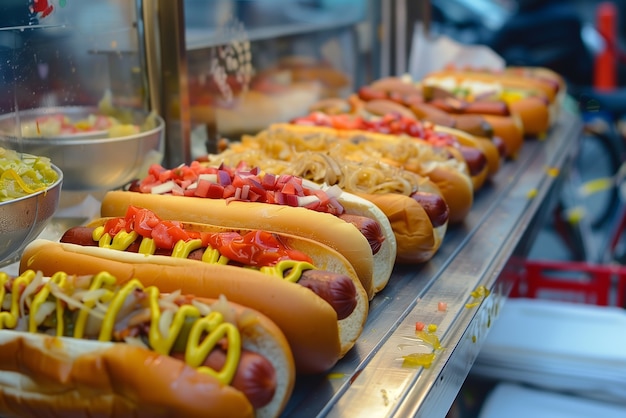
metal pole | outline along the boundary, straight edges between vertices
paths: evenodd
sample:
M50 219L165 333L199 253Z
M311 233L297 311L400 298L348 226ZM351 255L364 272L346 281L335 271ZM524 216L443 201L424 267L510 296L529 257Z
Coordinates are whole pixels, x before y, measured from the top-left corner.
M170 167L191 162L191 139L190 102L189 98L183 0L142 0L143 4L142 11L147 69L148 73L150 94L150 103L153 109L158 111L165 121L166 125L165 152L164 165Z

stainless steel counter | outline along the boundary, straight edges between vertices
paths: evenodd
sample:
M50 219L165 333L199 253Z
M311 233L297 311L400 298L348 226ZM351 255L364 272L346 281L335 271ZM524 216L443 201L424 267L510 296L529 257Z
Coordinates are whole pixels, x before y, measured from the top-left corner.
M368 321L355 347L326 376L298 377L295 392L284 414L288 417L323 416L337 417L354 416L444 417L465 380L486 336L510 290L512 273L516 271L515 260L523 260L533 236L542 224L558 194L560 182L576 150L582 128L582 122L573 114L563 110L549 136L543 140L529 140L516 160L507 162L490 183L478 191L473 209L464 223L449 229L441 248L432 260L421 266L396 266L389 284L371 303ZM421 333L416 332L416 322L423 322L427 328ZM436 326L435 332L428 332L428 325Z

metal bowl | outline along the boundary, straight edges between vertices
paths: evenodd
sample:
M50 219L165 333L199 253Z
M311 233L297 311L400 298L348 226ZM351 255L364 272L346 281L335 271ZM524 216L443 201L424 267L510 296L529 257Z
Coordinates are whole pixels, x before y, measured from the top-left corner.
M19 258L25 246L38 236L50 221L58 207L63 177L62 171L56 166L51 165L58 175L56 182L44 190L18 198L0 203L0 267L9 264Z
M155 116L155 127L132 135L108 138L100 133L85 133L52 137L21 138L21 132L21 124L30 123L39 117L60 114L76 119L85 118L91 114L100 114L97 107L49 107L16 112L0 116L0 146L29 154L45 156L64 172L63 190L78 191L99 191L119 188L135 178L143 176L150 164L162 162L164 150L164 121L160 116ZM148 112L134 110L128 112L134 124L141 126L148 117Z

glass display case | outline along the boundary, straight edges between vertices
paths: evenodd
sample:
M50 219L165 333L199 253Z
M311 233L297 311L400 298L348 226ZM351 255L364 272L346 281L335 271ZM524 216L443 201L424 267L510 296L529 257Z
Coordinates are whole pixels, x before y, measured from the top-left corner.
M96 105L109 91L116 104L141 108L147 108L147 89L137 17L137 9L134 3L122 0L98 1L85 2L72 0L57 1L5 0L0 6L0 88L3 93L0 97L0 113L8 113L16 110L52 106L73 106Z
M408 33L407 1L399 0L134 0L48 1L2 0L0 14L0 114L44 106L112 106L154 111L165 121L164 166L172 167L218 149L222 137L233 138L303 114L313 102L327 97L351 95L357 87L384 75L405 70ZM508 163L478 196L468 220L448 230L445 243L431 261L422 265L397 265L389 284L370 304L368 321L356 345L327 375L300 376L284 416L445 416L511 288L509 269L515 274L517 257L525 257L532 238L548 210L559 180L546 171L546 166L559 170L569 163L582 127L577 115L564 110L545 141L531 141L515 161ZM415 328L417 320L437 327L437 340L425 341ZM447 309L437 308L443 300Z
M283 121L302 113L309 104L323 97L349 94L355 86L379 75L377 31L379 2L374 0L292 0L288 1L268 0L245 1L223 0L137 0L60 1L8 0L0 4L0 86L4 93L0 101L0 113L4 114L24 109L59 106L97 106L103 98L118 106L155 110L166 120L166 161L172 164L187 161L215 147L220 136L234 137L258 129L271 121Z
M21 152L50 158L64 173L62 205L74 203L73 192L78 200L84 192L101 192L122 186L145 172L151 163L163 161L165 145L164 122L151 105L143 26L139 4L122 0L99 1L5 0L0 5L0 137L0 147L16 149Z

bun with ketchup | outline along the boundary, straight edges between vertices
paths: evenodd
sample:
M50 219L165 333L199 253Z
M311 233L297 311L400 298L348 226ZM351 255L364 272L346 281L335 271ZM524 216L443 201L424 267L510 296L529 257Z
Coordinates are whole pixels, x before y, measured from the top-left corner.
M59 243L41 240L34 242L25 249L21 262L20 270L35 269L44 272L65 271L77 274L86 274L94 269L106 269L122 283L135 278L147 286L153 285L164 291L180 290L205 297L225 296L230 300L263 312L283 330L293 350L298 371L312 373L327 370L352 347L362 330L368 314L368 297L350 263L340 254L319 242L292 235L256 230L228 228L201 224L162 220L149 210L130 206L125 217L96 219L86 226L71 228L63 234Z
M101 216L124 216L129 205L150 209L162 219L192 222L238 228L261 229L273 232L286 233L315 240L336 250L350 262L370 299L372 298L378 281L386 282L391 277L396 251L396 242L388 218L374 205L367 201L343 192L338 187L324 191L317 186L304 185L301 178L288 175L278 176L258 169L244 170L226 166L214 167L193 163L168 170L159 165L153 165L144 179L130 186L129 191L111 191L104 196L101 207Z
M0 293L4 302L0 311L0 389L0 413L4 416L97 416L104 415L165 417L169 416L204 417L208 416L275 417L281 413L293 390L295 371L291 350L283 334L275 324L259 312L230 302L223 297L216 300L205 299L177 292L163 294L155 286L145 286L133 278L121 286L116 277L104 271L80 276L57 272L49 276L27 269L17 278L0 272Z

